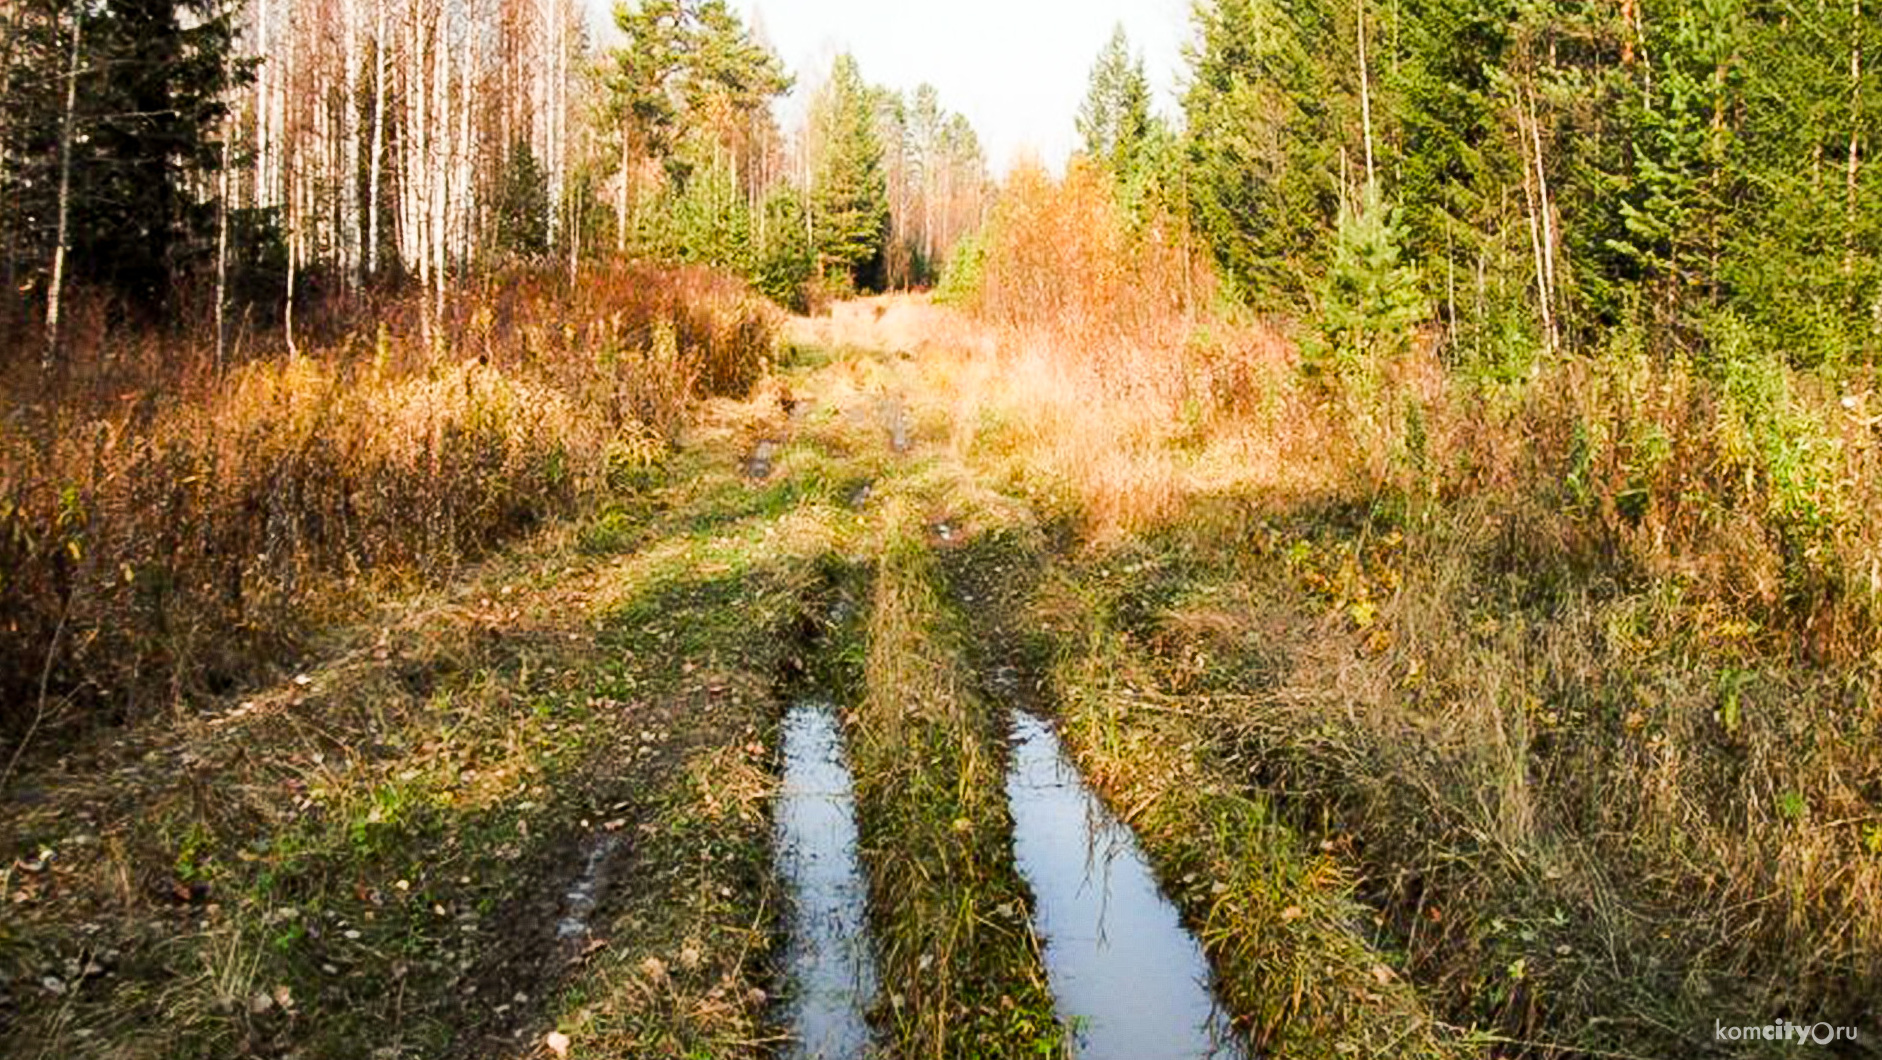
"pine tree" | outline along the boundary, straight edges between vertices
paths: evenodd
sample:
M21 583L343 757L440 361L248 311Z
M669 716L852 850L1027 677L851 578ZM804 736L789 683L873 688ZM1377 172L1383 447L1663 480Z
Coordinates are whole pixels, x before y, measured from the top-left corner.
M704 123L719 115L744 117L767 108L771 100L789 91L792 81L775 55L753 40L750 30L724 0L704 0L691 14L686 40L684 96L696 123Z
M825 274L840 276L860 287L875 282L889 227L889 206L882 145L877 132L876 95L863 80L854 59L846 53L835 60L829 81L814 104L813 120L821 147L812 180L812 223L820 267Z
M680 260L706 262L747 274L754 268L753 232L757 193L750 161L770 129L769 102L791 86L776 56L755 41L747 26L724 0L644 0L638 6L618 8L616 18L629 42L615 52L615 72L611 82L611 108L621 129L617 200L618 248L625 250L631 237L638 251ZM641 188L642 162L658 161L663 176ZM645 197L654 207L630 219L629 206Z
M1309 373L1352 377L1376 372L1386 359L1403 351L1427 308L1422 295L1416 270L1401 259L1400 240L1394 212L1385 206L1375 184L1368 185L1360 201L1342 206L1332 262L1319 291L1319 334L1306 345L1304 365Z

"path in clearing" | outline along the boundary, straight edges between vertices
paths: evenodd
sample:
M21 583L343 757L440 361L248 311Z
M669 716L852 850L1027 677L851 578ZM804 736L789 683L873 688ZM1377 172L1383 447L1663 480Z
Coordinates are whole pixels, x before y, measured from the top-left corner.
M1185 841L1259 867L1263 856L1206 836L1134 835L1126 823L1157 814L1181 786L1140 787L1105 770L1100 799L1078 775L1097 731L1054 716L1052 653L1029 641L1019 606L1066 535L1064 519L975 468L978 433L927 380L922 331L870 303L838 306L838 322L798 322L793 357L747 402L716 402L670 461L596 515L492 558L445 589L411 598L335 635L279 685L195 716L108 734L17 784L0 830L0 1055L23 1056L513 1057L982 1056L1190 1057L1251 1055L1291 1013L1246 972L1255 941L1220 928L1233 903L1197 880ZM1429 1027L1402 984L1378 986L1305 1055L1431 1052ZM1107 739L1146 739L1146 722L1116 711ZM1210 961L1238 976L1217 991Z

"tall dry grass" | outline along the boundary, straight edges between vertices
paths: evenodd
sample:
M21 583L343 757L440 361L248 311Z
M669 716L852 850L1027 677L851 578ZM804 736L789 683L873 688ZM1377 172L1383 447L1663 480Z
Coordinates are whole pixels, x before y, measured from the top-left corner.
M964 411L957 451L1001 476L1054 483L1105 548L1119 548L1156 583L1117 603L1173 690L1194 695L1253 786L1276 792L1298 826L1350 847L1381 915L1406 942L1416 974L1460 1021L1478 1020L1513 1038L1619 1048L1690 1041L1707 1011L1755 1020L1776 1013L1874 1023L1882 948L1882 685L1882 403L1872 371L1830 379L1792 370L1723 329L1705 360L1658 357L1626 333L1599 349L1543 360L1520 380L1444 361L1431 334L1368 372L1364 387L1302 382L1285 332L1170 292L1205 290L1159 230L1134 238L1093 176L1074 171L1061 185L1031 173L1009 185L989 235L982 290L967 303L987 345L933 369ZM1208 594L1170 604L1176 569L1208 586Z
M392 300L290 357L276 335L267 354L218 372L206 348L162 336L93 330L50 376L20 355L0 387L0 736L148 713L194 691L223 689L284 656L313 617L375 579L433 575L612 486L624 487L653 460L700 396L749 390L774 356L780 314L737 282L705 271L612 266L590 269L571 287L553 275L517 272L457 292L436 320L416 298Z
M1291 343L1265 322L1220 311L1217 285L1177 220L1156 217L1138 226L1128 222L1108 175L1076 164L1061 181L1037 169L1020 169L1011 177L984 235L985 254L980 281L963 308L981 327L981 353L955 366L945 388L960 395L955 421L971 432L985 409L1024 409L1017 422L1028 457L1074 491L1087 522L1104 532L1144 529L1175 515L1186 492L1221 488L1251 471L1279 468L1266 452L1272 437L1245 427L1277 417L1296 398L1287 384L1297 355Z

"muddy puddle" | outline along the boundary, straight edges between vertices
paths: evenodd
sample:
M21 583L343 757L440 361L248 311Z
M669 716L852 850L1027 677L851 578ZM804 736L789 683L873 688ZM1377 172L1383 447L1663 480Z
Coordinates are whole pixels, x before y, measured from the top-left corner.
M839 722L832 705L809 701L793 707L785 718L783 737L783 777L775 815L779 870L787 889L784 1018L793 1042L782 1054L796 1060L858 1060L871 1054L865 1011L876 990L876 982L866 927L866 887L859 859L851 775L843 757Z
M1015 711L1007 790L1013 816L1017 865L1036 897L1035 919L1060 1020L1073 1032L1078 1060L1183 1060L1245 1057L1212 993L1210 970L1200 948L1161 891L1132 834L1084 784L1049 724L1025 711Z
M776 439L766 438L758 441L744 460L743 470L746 476L755 480L763 480L771 475L776 459L782 448L782 442Z
M556 928L557 939L565 945L586 943L592 933L590 921L599 902L600 894L607 885L606 867L610 858L619 847L618 838L605 834L589 844L583 869L563 896L562 913Z

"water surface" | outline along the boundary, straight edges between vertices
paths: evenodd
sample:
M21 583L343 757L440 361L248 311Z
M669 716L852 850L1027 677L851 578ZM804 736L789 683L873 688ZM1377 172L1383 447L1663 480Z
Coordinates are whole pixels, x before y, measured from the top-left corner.
M783 737L783 779L775 817L779 869L788 890L786 972L789 981L785 1009L792 1042L784 1054L797 1060L854 1060L870 1055L866 1008L877 987L865 920L865 884L858 857L852 778L843 758L840 729L833 706L812 701L794 706L785 719Z
M1132 834L1083 783L1050 725L1029 713L1014 712L1013 747L1006 787L1014 819L1016 861L1036 897L1035 926L1043 942L1047 971L1060 1020L1072 1030L1079 1060L1191 1060L1246 1057L1213 995L1210 970L1201 950L1161 891Z

